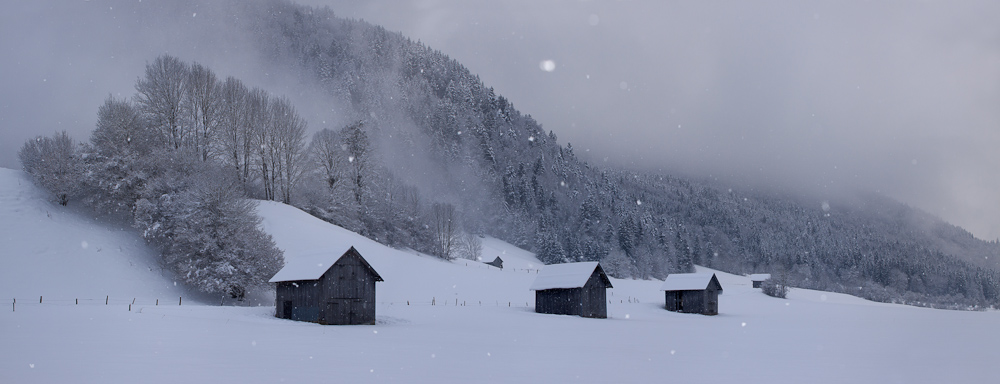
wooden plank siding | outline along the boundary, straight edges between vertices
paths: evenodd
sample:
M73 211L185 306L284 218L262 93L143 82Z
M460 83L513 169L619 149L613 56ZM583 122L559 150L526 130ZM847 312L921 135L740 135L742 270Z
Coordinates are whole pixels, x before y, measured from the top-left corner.
M714 290L686 290L684 291L665 291L665 309L683 313L696 313L708 315L718 315L718 291Z
M606 284L602 278L600 268L595 270L584 286L579 288L536 290L535 312L540 313L570 315L574 315L591 318L607 318Z
M383 280L355 250L352 248L341 257L317 280L290 281L277 283L276 292L276 317L332 325L375 324L376 282Z

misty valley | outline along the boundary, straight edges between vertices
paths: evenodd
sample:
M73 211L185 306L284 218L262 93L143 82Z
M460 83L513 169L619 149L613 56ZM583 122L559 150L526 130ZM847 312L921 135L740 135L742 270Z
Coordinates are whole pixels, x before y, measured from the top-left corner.
M124 321L185 334L200 327L211 329L213 342L250 344L225 330L230 319L262 343L286 349L288 356L269 349L268 356L295 367L326 351L305 341L316 337L364 350L344 359L367 369L345 375L353 381L375 381L376 371L397 382L436 376L441 355L483 370L491 364L468 356L515 356L526 338L534 349L552 351L538 339L588 349L564 329L637 344L635 350L577 353L590 377L617 377L595 367L609 362L628 381L662 379L651 374L666 368L641 365L648 354L667 360L691 351L699 358L685 363L699 367L715 350L746 353L777 338L790 350L771 352L784 358L839 359L855 346L886 339L904 344L907 330L932 333L938 318L988 324L1000 303L1000 241L985 241L931 214L873 191L828 198L736 185L727 182L588 162L574 149L459 62L421 42L362 20L340 17L331 10L278 0L230 3L232 16L217 21L249 36L262 66L293 74L288 79L319 89L316 104L338 117L335 123L312 126L293 98L171 52L148 58L132 94L109 95L95 112L98 123L83 141L63 131L25 141L17 154L23 173L4 170L0 212L37 230L90 233L106 226L141 241L138 250L127 251L104 237L107 269L123 277L142 269L149 286L132 295L129 286L85 293L90 296L135 295L151 316L141 317L129 305L127 321L96 304L68 318L73 324L95 316L139 340L146 340ZM345 241L370 270L378 270L377 316L371 326L337 327L317 337L319 326L275 319L273 276L293 258L330 244ZM598 261L611 292L608 319L551 320L535 313L530 281L547 265ZM671 274L717 273L716 317L667 313L659 284ZM26 320L62 317L74 307L43 307L33 282L0 285L19 297L0 323L42 332L46 323ZM394 349L419 349L450 337L433 324L442 321L468 341L482 337L494 350L479 350L476 343L455 341L418 359ZM556 372L534 377L505 365L501 381L545 382L568 378L571 362L558 362ZM680 347L658 325L671 324L725 338L679 336ZM796 340L823 333L823 318L866 329L833 327L814 344L797 351ZM221 364L273 364L240 349ZM889 381L892 372L866 365L855 375L827 377L865 381L864 372ZM976 338L963 334L934 338L944 352ZM732 366L750 371L777 369L772 360L740 360ZM39 383L61 376L31 376L20 365L16 374L0 372L0 376ZM165 308L158 300L190 293L197 304ZM59 259L51 249L23 241L18 251ZM745 276L770 273L765 291L781 290L767 297ZM169 348L183 348L156 334L165 354L188 363ZM481 379L471 369L459 369L451 382ZM43 244L51 234L29 234L7 222L9 228ZM893 357L887 365L900 369L921 360ZM75 242L64 249L93 253L97 248ZM746 344L732 350L717 343L745 338ZM846 365L861 364L875 355L845 358ZM510 357L510 361L544 371L544 366ZM273 381L297 375L260 373ZM700 380L698 372L682 370L684 379ZM871 320L875 329L851 322L856 318ZM782 335L799 323L810 330ZM153 381L181 380L175 373ZM7 264L32 269L27 260ZM290 304L283 317L293 318Z

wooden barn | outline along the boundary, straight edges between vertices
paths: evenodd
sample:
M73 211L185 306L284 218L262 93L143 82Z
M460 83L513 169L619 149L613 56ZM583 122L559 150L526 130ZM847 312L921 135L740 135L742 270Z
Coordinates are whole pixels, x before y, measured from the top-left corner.
M498 255L493 261L489 262L484 262L485 264L493 266L498 268L502 270L503 268L503 261Z
M383 281L381 277L354 247L344 250L296 256L268 281L276 284L276 317L287 319L333 325L375 324L376 282Z
M539 313L573 315L592 318L607 318L607 303L606 288L613 288L609 279L598 262L580 262L572 263L548 265L538 273L537 277L530 289L536 291L535 311Z
M761 274L752 274L748 277L751 279L753 288L761 288L762 283L766 280L771 278L770 274L759 273Z
M691 274L671 274L667 276L661 289L665 292L665 306L667 310L685 313L698 313L706 315L718 315L718 296L723 290L717 278L714 273L693 273Z

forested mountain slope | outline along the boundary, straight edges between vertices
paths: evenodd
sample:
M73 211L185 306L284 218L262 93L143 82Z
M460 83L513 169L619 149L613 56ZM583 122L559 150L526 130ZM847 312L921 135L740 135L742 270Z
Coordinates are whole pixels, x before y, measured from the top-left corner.
M297 101L299 110L332 110L346 125L338 129L318 128L307 145L304 124L287 98L243 85L238 79L216 80L210 69L169 57L156 58L137 84L136 111L139 130L152 132L155 158L178 165L154 172L135 172L134 193L125 204L140 228L159 229L161 241L175 235L159 223L214 195L238 186L250 197L287 201L320 218L394 247L404 247L446 258L472 253L475 234L491 235L536 253L543 263L600 260L615 277L662 278L670 273L691 271L696 263L733 273L770 272L796 286L847 292L878 300L955 307L981 307L1000 303L1000 244L974 239L968 232L876 194L827 201L721 186L684 178L594 166L577 157L571 145L558 143L557 137L446 54L364 21L339 18L330 10L300 6L284 0L265 0L256 2L233 2L199 15L248 37L264 66L307 87L320 88L319 97ZM152 109L151 93L143 89L163 62L179 68L176 85L190 95L177 98L178 120ZM118 167L120 155L92 151L88 158L94 166ZM172 175L197 178L189 191L178 191ZM205 96L187 83L199 83L223 96ZM91 177L95 190L120 182ZM129 102L109 99L106 106L130 110ZM84 175L116 178L94 167ZM230 114L217 105L231 104L244 112ZM195 100L220 100L206 105L205 114ZM170 193L189 197L182 200L162 198ZM201 167L229 176L190 170ZM92 148L101 147L95 131ZM174 131L192 134L170 138ZM142 160L127 163L144 167ZM116 187L101 194L119 193Z
M695 263L738 273L762 271L785 274L794 285L851 292L874 299L977 304L996 303L1000 297L996 272L1000 249L996 243L979 241L965 231L884 197L872 195L827 202L749 191L725 190L690 180L594 167L576 157L570 144L561 145L555 136L448 56L400 35L361 21L337 18L331 11L272 1L255 10L266 17L256 19L261 48L278 65L290 65L323 87L344 112L359 120L374 139L378 160L397 181L417 187L420 195L455 205L466 231L488 233L532 250L546 263L601 259L615 276L662 277L671 272L690 270ZM369 225L361 231L388 240L401 226L399 221L385 225ZM360 218L369 224L390 218ZM322 211L313 201L301 204Z

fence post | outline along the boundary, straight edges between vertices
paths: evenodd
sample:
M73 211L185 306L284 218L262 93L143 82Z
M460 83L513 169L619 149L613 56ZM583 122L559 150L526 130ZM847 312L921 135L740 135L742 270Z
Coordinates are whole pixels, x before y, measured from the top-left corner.
M39 302L41 305L42 301L42 296L40 296Z
M180 306L182 302L182 297L179 297L179 301L178 305Z
M78 305L78 298L75 299L75 304Z
M109 296L106 296L106 305L108 305L108 302Z
M156 299L156 304L154 305L158 306L158 299Z

